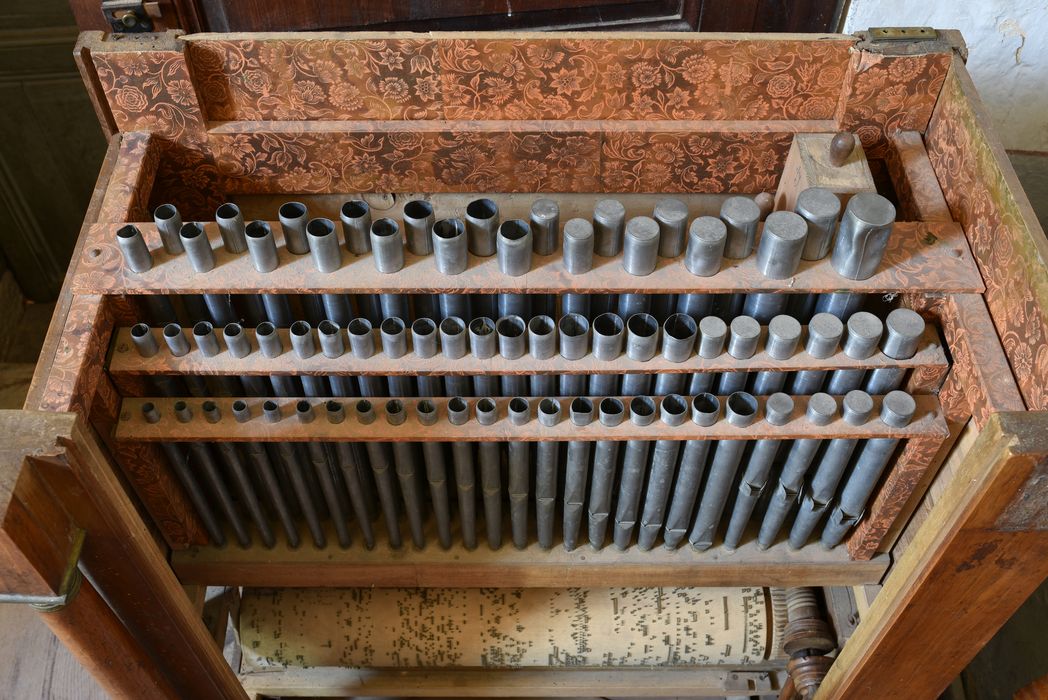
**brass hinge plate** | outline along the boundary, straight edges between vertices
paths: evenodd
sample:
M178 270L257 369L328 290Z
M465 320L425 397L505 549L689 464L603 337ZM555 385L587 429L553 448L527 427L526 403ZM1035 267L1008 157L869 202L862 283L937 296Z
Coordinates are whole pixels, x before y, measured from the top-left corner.
M934 41L939 39L939 32L933 28L929 27L876 27L868 30L868 37L869 41Z
M101 9L105 19L115 33L145 33L154 31L153 22L145 2L141 0L102 0Z

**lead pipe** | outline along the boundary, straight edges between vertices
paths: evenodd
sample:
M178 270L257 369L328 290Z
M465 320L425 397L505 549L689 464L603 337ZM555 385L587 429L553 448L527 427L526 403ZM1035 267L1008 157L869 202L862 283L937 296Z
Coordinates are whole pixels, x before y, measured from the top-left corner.
M681 455L677 478L673 491L665 524L664 537L664 546L669 549L676 549L686 536L691 517L705 470L706 460L711 444L709 440L689 440L685 444ZM694 396L691 406L691 418L694 423L703 427L712 426L718 420L720 412L720 403L717 397L707 393Z
M781 293L755 293L745 295L743 307L743 314L752 317L760 323L766 324L774 317L781 314L786 310L789 300L788 295Z
M333 465L329 464L328 452L325 444L311 441L306 443L307 452L323 498L329 512L339 545L342 549L349 547L351 543L351 538L348 526L348 515L339 496L340 490L334 478ZM296 413L300 421L305 423L312 422L314 415L310 402L304 400L296 403Z
M849 357L859 360L866 359L877 353L884 325L876 316L867 312L857 312L847 320L843 351ZM862 369L841 369L831 372L825 391L833 395L843 395L862 386L866 370Z
M447 470L444 451L444 444L439 442L422 442L422 448L427 480L429 487L431 502L437 527L438 539L443 549L448 549L452 546L450 506L447 489ZM435 420L435 408L431 402L422 401L417 405L421 421L424 409L429 409Z
M560 213L558 204L553 200L546 198L540 198L533 202L530 214L530 226L534 243L534 252L539 255L551 255L558 249L559 219Z
M278 209L278 217L283 233L287 250L294 255L303 255L309 252L309 244L306 229L309 218L306 206L299 202L286 202Z
M623 269L628 273L635 276L645 276L651 274L656 267L659 249L659 238L660 232L658 224L650 217L641 216L632 218L626 223L622 262Z
M430 255L433 251L433 242L431 234L434 223L434 211L430 202L423 200L411 200L404 205L403 218L408 250L413 254L419 256Z
M638 546L643 552L653 548L662 527L682 441L664 439L656 441L649 472L638 534ZM668 425L679 425L686 420L689 408L686 400L680 395L672 394L664 397L660 405L660 419Z
M372 222L370 207L365 200L349 200L343 204L340 210L340 219L342 224L346 247L349 252L355 255L362 255L371 251L370 233Z
M580 218L573 218L566 222L563 229L563 264L567 273L574 275L583 274L592 270L595 240L594 226L591 222ZM587 295L571 295L584 297Z
M799 195L796 202L795 211L806 221L807 233L802 252L802 260L819 260L825 258L830 252L841 208L841 202L837 195L825 188L818 187L804 189Z
M817 313L810 320L808 326L808 336L805 348L806 353L815 359L826 359L835 355L844 331L844 326L840 319L830 313ZM791 386L791 393L795 395L811 395L821 390L827 374L827 370L802 370L795 373Z
M569 552L577 547L579 529L581 524L588 478L590 456L593 443L587 440L574 440L568 442L566 458L563 517L562 523L564 548ZM571 406L573 422L576 413L587 413L583 409L588 405L590 414L592 414L592 403L587 399L580 397L573 400ZM543 537L541 526L540 528L540 545ZM553 515L551 507L550 520ZM552 541L552 532L549 539Z
M117 240L127 268L133 272L140 273L149 271L153 265L152 256L139 229L130 223L118 229L116 234Z
M709 469L709 473L689 535L690 544L697 549L704 550L712 546L724 508L747 442L743 440L722 440L717 442ZM744 392L736 392L729 396L726 403L726 420L731 424L738 427L748 427L757 419L758 405L756 398Z
M630 359L643 362L650 360L656 354L659 335L659 324L653 315L645 313L638 313L629 317L626 324L626 354Z
M527 349L526 326L524 319L519 316L505 316L498 319L495 326L498 342L499 353L503 358L511 360L518 359L524 355Z
M423 504L418 482L419 477L415 443L398 441L392 443L394 467L405 507L414 546L418 549L424 548L425 544ZM386 402L384 410L388 424L401 425L406 418L406 410L402 402L395 398Z
M489 257L496 254L496 238L500 223L499 210L497 205L492 199L479 199L471 201L467 206L465 222L467 234L469 253L481 257Z
M629 546L637 520L640 496L652 441L642 440L632 440L627 442L623 460L613 534L613 542L616 548L624 550ZM652 398L640 396L632 399L630 405L630 420L636 425L649 425L655 418L655 405Z
M247 251L247 245L245 237L245 222L242 214L238 206L232 203L225 203L218 207L215 214L216 221L226 251L233 254L239 254Z
M436 266L439 272L446 275L458 275L466 270L468 263L468 250L466 228L462 220L457 218L447 218L434 222L432 229L432 246Z
M378 272L388 274L399 272L404 267L404 244L398 225L394 220L387 218L381 218L373 222L370 233L373 261Z
M724 257L735 259L748 257L752 251L755 241L757 228L761 215L760 208L751 198L739 196L728 197L723 203L720 212L720 218L725 223L727 232L724 253Z
M693 318L698 324L705 317L709 316L712 309L712 296L707 294L680 294L677 298L676 312L685 314Z
M533 241L530 227L528 223L518 219L514 219L502 223L499 227L496 242L496 253L498 265L501 272L506 275L515 277L525 275L531 269L531 258Z
M886 333L881 348L883 355L896 360L904 360L912 358L916 353L920 339L925 331L925 320L917 313L909 309L901 308L890 311L885 322ZM887 367L870 370L867 375L864 388L869 394L884 395L899 388L903 383L907 370L901 367Z
M368 493L361 474L362 467L353 449L353 444L340 441L333 443L335 460L348 493L354 517L360 526L365 545L369 549L374 548L375 540L371 519L371 512L368 506ZM342 424L347 416L341 402L332 400L325 403L327 419L331 424Z
M502 537L502 508L501 462L499 443L493 442L479 442L478 447L478 460L480 464L481 485L488 544L493 551L501 547ZM477 401L476 412L478 422L484 425L492 424L498 419L495 403L486 397Z
M831 263L835 271L843 277L855 280L864 280L873 276L882 261L896 216L896 210L889 200L878 194L870 192L860 192L849 199L839 226L831 258Z
M593 476L590 488L588 508L588 536L591 546L598 550L603 548L609 519L613 490L616 479L617 466L620 442L611 440L597 440L594 447ZM606 427L613 427L621 423L625 414L624 405L617 399L608 397L602 400L599 405L599 421Z
M800 340L802 330L801 325L795 318L785 315L780 315L772 318L768 326L768 334L765 346L765 352L770 358L781 361L787 360L794 355ZM753 394L760 396L767 396L784 390L787 373L782 371L762 371L757 373L754 383Z
M596 255L603 257L612 257L618 254L622 248L625 225L625 208L618 200L610 199L603 199L596 203L592 219L594 231L594 251Z
M153 217L165 251L170 255L176 255L184 252L184 247L178 235L183 223L178 209L173 204L161 204L154 210Z
M788 279L798 271L807 233L807 225L804 219L796 213L787 211L774 211L767 217L757 250L756 263L758 270L766 277L773 279Z
M189 450L194 460L198 465L197 469L202 472L207 483L209 492L215 497L229 524L233 529L235 538L241 547L246 548L251 545L251 539L246 527L242 520L211 453L206 443L189 442ZM174 404L177 412L178 403Z
M451 443L460 523L464 547L469 550L476 549L476 508L475 481L476 477L473 454L474 446L471 442L455 441ZM454 425L462 425L469 420L469 406L462 397L452 397L448 403L448 421Z

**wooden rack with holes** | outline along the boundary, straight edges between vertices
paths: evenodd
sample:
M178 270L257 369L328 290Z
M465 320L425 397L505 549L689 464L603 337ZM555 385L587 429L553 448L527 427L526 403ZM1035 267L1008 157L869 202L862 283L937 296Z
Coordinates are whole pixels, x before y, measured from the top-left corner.
M513 673L463 674L457 681L439 674L233 673L200 618L204 587L441 586L882 586L821 685L819 698L933 696L1048 572L1044 466L1048 452L1048 366L1041 342L1048 334L1047 245L970 82L959 35L928 30L908 41L862 36L650 34L403 34L82 36L75 53L110 144L24 411L3 414L5 538L3 592L57 599L70 591L70 561L89 574L70 609L114 631L103 647L86 627L60 629L111 692L142 697L234 698L283 692L348 695L382 689L405 695L445 687L457 694L505 694L521 688ZM901 438L902 442L856 527L837 548L772 546L762 551L749 537L734 551L540 548L465 549L456 529L452 548L396 549L380 536L374 548L300 545L213 545L164 443L284 442L327 445L342 442L805 439ZM567 292L640 294L853 293L917 311L930 322L913 359L794 356L776 361L761 349L751 357L628 360L443 357L295 357L282 328L283 356L262 356L250 329L248 356L203 353L138 355L128 334L162 296L263 294L562 294ZM774 194L775 208L791 210L801 189L824 185L843 198L878 189L896 203L898 217L884 261L869 280L845 280L824 260L808 261L787 281L760 275L753 256L727 261L711 278L691 275L679 259L662 259L651 276L626 275L619 257L597 258L592 271L570 276L557 256L534 256L530 272L517 278L500 274L495 258L473 258L460 276L439 275L431 258L410 255L400 274L379 274L370 258L345 252L335 273L319 273L309 257L288 254L274 213L291 198L333 221L347 198L364 198L376 215L400 218L404 202L427 198L438 216L460 216L473 197L493 198L505 218L524 218L539 194L557 200L562 218L589 217L598 198L618 197L630 216L649 215L660 196L679 197L694 217L716 214L726 195ZM865 370L902 367L919 409L913 424L900 432L880 423L811 425L801 417L809 397L794 396L795 412L786 424L727 425L571 425L447 423L437 398L438 424L424 425L412 415L402 424L327 421L321 396L271 398L287 415L270 423L259 414L265 397L215 396L220 419L204 419L202 397L161 396L154 381L192 379L198 386L235 377L377 377ZM214 210L230 200L250 219L270 220L280 264L267 274L221 246ZM652 692L651 677L616 669L581 673L552 668L529 672L529 693ZM150 213L162 203L175 203L185 221L202 221L217 262L212 272L194 273L185 256L164 253ZM759 678L742 668L682 679L692 693L778 692L782 675ZM144 273L125 270L114 232L129 223L142 232L154 264ZM828 145L835 132L855 133L862 143L835 166ZM311 422L296 420L289 405L304 399L317 414ZM194 411L187 423L172 419L180 399ZM232 418L237 397L253 414L241 423ZM329 84L310 66L345 72ZM146 421L142 404L151 404L160 418ZM506 100L488 93L506 82ZM964 620L941 611L971 610Z

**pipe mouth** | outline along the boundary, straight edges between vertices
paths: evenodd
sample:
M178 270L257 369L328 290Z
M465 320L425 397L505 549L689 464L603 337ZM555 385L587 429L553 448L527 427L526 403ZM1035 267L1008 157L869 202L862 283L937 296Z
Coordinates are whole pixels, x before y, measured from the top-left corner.
M226 325L223 329L223 335L227 338L234 338L240 336L242 333L242 326L238 323L233 322Z
M515 397L509 401L509 411L517 413L524 413L530 411L530 404L528 400L522 397Z
M694 319L690 316L686 314L672 314L666 321L664 325L664 330L667 335L677 340L685 340L696 335L698 327Z
M196 337L204 337L212 334L214 329L212 324L206 321L202 321L195 324L193 328L193 335Z
M411 326L411 330L414 335L423 337L433 335L436 331L436 325L431 319L423 317L415 320Z
M401 334L405 332L406 328L404 321L397 317L389 317L384 319L380 325L380 330L383 334L392 336Z
M624 324L622 320L618 315L608 312L600 315L595 318L593 322L593 333L605 336L614 336L622 333L624 329Z
M286 202L278 209L278 216L283 219L297 219L305 216L307 211L305 205L299 202Z
M626 326L630 334L638 337L647 338L656 335L658 328L658 323L653 315L646 313L638 313L631 315L627 322Z
M130 332L133 338L142 338L148 336L150 333L150 327L144 323L137 323L131 327Z
M388 401L387 401L384 408L387 415L394 416L400 415L404 410L403 403L397 399L393 399Z
M200 224L195 222L183 223L179 233L180 237L187 240L191 240L203 236L204 232L203 226Z
M411 200L405 204L403 212L406 218L417 219L424 219L433 215L434 211L432 205L428 202L424 200Z
M485 337L490 335L495 332L495 325L491 319L486 317L479 317L471 321L468 327L470 332L474 335L481 337Z
M247 404L242 400L237 400L233 402L232 407L233 411L238 412L242 412L247 410Z
M348 333L353 336L357 336L361 337L370 335L373 330L372 324L365 318L358 317L350 321L347 327Z
M300 414L306 413L310 413L312 410L312 406L309 401L305 400L301 400L296 403L296 412Z
M559 330L561 335L567 337L580 337L586 335L589 330L589 322L583 315L575 313L571 313L562 316L559 322Z
M367 216L370 212L370 207L365 200L349 200L344 203L341 208L341 216L348 219L359 219Z
M488 398L482 398L476 403L478 413L493 413L496 409L496 405L492 399Z
M201 407L204 412L214 412L217 408L217 404L211 400L207 400L202 403Z
M611 397L600 400L599 409L600 413L609 416L617 416L623 414L624 410L624 406L621 400Z
M465 332L465 326L462 320L456 317L448 317L441 321L439 328L442 333L449 336L454 336L459 335Z
M239 207L232 203L225 203L216 210L216 219L233 219L241 214Z
M750 417L756 415L758 407L757 399L752 395L746 392L735 392L728 397L727 402L727 408L733 413L741 417Z
M525 331L526 327L522 318L518 316L512 315L510 316L505 316L499 319L496 324L496 330L499 335L509 338L516 338L521 336Z
M362 399L356 402L355 406L355 410L359 413L367 413L373 410L373 407L370 401Z
M330 336L338 335L340 329L339 325L329 320L323 320L318 326L318 331L321 335Z
M697 412L705 414L715 414L720 412L720 401L715 395L708 393L703 393L695 396L692 402L693 409Z
M441 239L448 240L454 239L462 236L465 232L465 226L461 219L454 218L440 220L435 223L432 230L434 235Z
M259 220L256 220L249 223L245 228L245 234L248 238L257 239L263 239L272 235L271 228L267 222Z
M128 224L119 228L116 235L122 239L132 239L141 235L140 230L133 225Z
M449 400L448 405L448 410L457 413L466 411L468 409L468 405L462 397L454 397Z
M371 229L371 234L381 238L391 237L395 237L399 235L399 226L394 220L387 218L381 218L373 222Z
M551 417L559 415L561 408L560 402L558 400L550 398L546 398L539 402L539 412L544 415Z
M165 221L169 221L179 216L177 208L171 204L163 204L156 207L153 214L154 220Z
M469 217L479 220L485 220L495 218L498 214L498 206L493 200L484 198L471 201L467 206L466 212Z
M541 336L551 335L555 329L555 325L551 317L544 315L533 316L527 325L528 332L532 335Z
M630 404L630 411L631 415L644 418L655 415L655 403L652 397L646 396L636 396L631 399Z
M182 335L183 331L182 327L176 323L168 323L163 330L163 335L167 338L175 338Z
M681 396L677 394L671 394L664 397L662 401L661 407L663 411L672 416L677 416L684 415L688 408L686 400Z
M593 408L593 404L591 400L585 397L575 397L568 408L573 422L577 425L584 425L588 423L592 420Z
M306 230L308 234L316 238L323 238L333 234L335 230L334 222L329 219L323 218L314 218L307 223Z
M291 335L299 337L304 337L310 334L311 327L309 323L305 321L299 320L291 324L289 331Z
M276 334L276 328L273 323L266 321L259 324L256 328L256 335L264 337L270 336Z
M522 220L518 219L514 219L502 223L498 229L499 236L508 241L519 241L525 239L530 233L530 226Z
M431 401L427 399L419 401L416 406L416 410L421 414L433 414L436 412L436 408L435 404Z

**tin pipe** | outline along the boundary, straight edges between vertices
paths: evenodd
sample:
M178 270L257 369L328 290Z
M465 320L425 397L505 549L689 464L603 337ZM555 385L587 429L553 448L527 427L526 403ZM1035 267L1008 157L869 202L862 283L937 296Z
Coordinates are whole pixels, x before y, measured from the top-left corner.
M589 352L589 321L580 314L570 313L561 317L558 324L559 334L559 354L567 360L579 360Z
M652 300L650 313L656 317L660 323L664 323L668 317L675 313L678 295L674 294L657 294L652 296Z
M394 317L405 319L410 317L407 295L386 293L384 294L378 294L382 319Z
M146 358L155 356L159 350L159 346L151 328L147 323L137 323L131 327L130 334L134 345L140 356Z
M588 511L588 535L591 546L598 550L603 549L610 513L612 494L615 481L620 442L611 440L597 440L594 450L593 477L590 489ZM603 399L600 405L602 421L606 426L605 418L621 420L624 410L618 399Z
M372 357L376 351L373 328L370 322L366 318L360 317L354 319L348 324L347 331L351 352L355 358L362 360Z
M457 275L466 270L468 263L468 250L466 228L462 220L457 218L447 218L435 222L432 228L432 249L434 253L435 263L439 272L446 275Z
M866 504L899 442L899 438L875 438L867 440L859 451L858 456L842 488L836 508L831 512L821 538L822 545L828 549L838 545L849 529L861 519ZM885 425L897 429L905 428L911 421L916 411L916 403L910 395L900 391L892 391L883 398L880 419Z
M627 319L635 314L642 313L649 313L651 305L651 296L647 294L632 294L627 293L618 295L615 306L615 312L621 319Z
M532 233L528 223L518 219L503 222L499 227L496 242L496 252L499 269L503 274L516 277L526 274L531 269L532 239Z
M690 544L697 549L704 550L712 546L731 486L748 441L738 440L723 440L717 442L709 469L709 473L689 535ZM740 427L748 427L757 419L758 405L756 398L744 392L736 392L729 396L726 403L726 419L730 424Z
M178 323L168 323L163 330L163 337L172 355L176 357L180 357L188 354L191 348L182 328Z
M723 203L720 212L720 218L725 223L727 231L724 253L724 257L735 259L748 257L753 249L757 228L761 215L760 208L751 198L739 196L728 197Z
M831 263L835 271L843 277L856 280L864 280L873 276L882 261L897 212L890 201L878 194L870 192L862 192L850 197L841 220L831 258Z
M392 442L394 466L409 523L409 527L414 545L417 549L425 548L425 538L423 520L423 503L419 492L417 455L414 443L406 442ZM399 400L391 400L386 403L385 410L388 422L396 426L405 419L405 409Z
M739 316L731 321L727 350L729 355L738 359L746 359L752 357L756 351L760 336L760 324L753 318L746 316Z
M508 492L510 508L511 528L513 544L518 549L526 549L528 542L528 508L530 465L530 443L521 441L511 441L507 444L508 456Z
M888 357L898 360L911 359L916 353L919 342L925 331L925 320L917 313L909 309L899 308L890 312L885 320L886 333L880 350ZM907 370L901 367L876 368L868 372L864 388L869 394L884 395L898 389L903 383Z
M469 376L455 375L449 375L444 377L446 393L452 396L472 396L472 380Z
M687 205L679 199L673 198L664 198L657 202L653 211L653 219L657 222L659 230L659 242L658 253L660 257L669 258L678 257L684 252L688 213Z
M193 268L196 273L210 272L215 266L214 254L209 240L202 225L194 222L184 223L180 230L179 235L181 241ZM124 231L127 227L120 229Z
M758 547L763 550L769 547L774 543L789 512L798 499L803 489L805 477L820 447L824 441L817 438L806 438L793 441L784 463L776 486L770 495L765 513L758 535ZM837 411L837 404L834 398L824 393L816 393L810 397L805 418L813 425L820 427L827 425L835 418Z
M728 337L728 326L723 320L715 316L707 316L700 321L698 326L699 334L698 355L705 359L712 359L721 355Z
M281 327L288 327L293 321L293 319L287 297L281 294L260 294L265 311L266 318L275 325Z
M245 252L247 248L245 236L245 222L242 214L238 206L232 203L225 203L218 207L215 214L216 222L225 248L229 253L238 254Z
M289 333L293 351L300 359L307 359L315 355L316 349L311 326L309 323L300 320L295 322L290 326Z
M322 273L330 273L338 270L341 266L341 249L333 221L325 218L315 218L310 220L306 226L306 234L310 253L317 270Z
M255 442L243 443L243 448L248 461L256 472L269 500L276 511L287 539L288 545L292 548L297 548L300 543L300 536L289 505L284 493L284 487L277 475L272 462L263 444ZM242 418L248 407L242 402L234 402L233 407L238 422L244 422L248 418Z
M518 359L525 354L527 345L526 334L526 324L520 316L504 316L496 321L495 328L498 341L499 353L502 357L511 360Z
M434 211L430 202L423 200L411 200L404 205L403 214L403 219L408 249L412 254L420 256L428 255L433 252L433 244L431 233L434 223Z
M327 448L323 443L313 442L306 442L306 449L323 499L327 507L340 547L345 548L349 547L351 543L351 538L348 527L348 515L339 496L339 488L334 479L333 465L329 464ZM301 422L312 422L314 415L311 404L307 401L299 401L296 405L296 414Z
M837 293L819 294L815 309L816 313L830 313L843 321L859 310L863 304L864 296L858 293L841 292Z
M801 257L805 260L821 260L829 254L841 209L840 198L826 188L812 187L804 190L799 194L796 202L795 211L805 220L807 231Z
M829 441L817 465L808 487L801 495L799 506L789 536L788 542L791 549L798 549L806 544L831 502L839 483L859 440L848 438L838 438ZM842 404L842 415L845 421L853 425L861 425L868 420L873 410L873 402L870 396L864 392L856 390L845 395Z
M203 297L211 322L217 325L225 325L239 320L239 316L233 307L231 295L225 294L204 294Z
M589 376L587 393L596 396L610 396L619 394L619 376L616 374L595 374Z
M447 317L438 325L441 349L445 357L449 359L459 359L467 354L466 326L462 319L455 317Z
M340 326L332 321L328 320L324 320L318 326L317 330L322 354L326 357L331 358L336 358L341 356L345 351L345 347Z
M684 314L674 314L668 318L663 327L663 333L662 354L663 358L669 361L678 363L686 361L691 357L698 332L698 324L691 316Z
M152 256L144 239L139 229L130 223L118 229L116 236L126 267L133 272L140 273L149 271L153 265Z
M723 220L710 216L702 216L695 219L689 228L687 245L684 262L686 269L694 275L705 277L713 276L719 272L724 255L728 237L728 230Z
M654 316L646 313L639 313L630 316L626 324L626 355L631 359L644 362L650 360L656 353L659 335L659 325Z
M784 313L787 307L789 299L788 295L781 293L755 293L745 295L742 313L753 318L762 324L767 324L773 318Z
M794 212L784 211L774 211L767 218L758 247L756 261L758 270L766 277L773 279L786 279L793 276L799 267L807 233L807 224L803 218Z
M556 252L558 246L559 226L559 219L560 213L558 204L553 200L541 197L533 202L530 214L530 226L534 244L534 252L539 255L550 255Z
M673 478L682 441L676 440L657 440L655 445L644 501L640 527L638 533L638 547L645 552L652 549L663 526L667 503L673 483ZM661 420L668 425L679 425L686 419L688 412L688 403L681 395L672 394L664 398L660 405Z
M478 199L472 201L467 205L465 222L467 234L469 252L474 255L482 257L489 257L496 254L496 238L500 222L498 205L492 199Z
M603 199L596 203L593 214L594 240L594 252L601 257L612 257L618 254L622 249L625 225L625 207L616 199Z
M621 394L625 396L648 395L653 394L653 387L654 375L648 374L627 373L622 375Z
M245 244L253 265L258 272L267 273L277 268L279 262L276 244L269 224L264 221L253 221L245 228Z
M586 273L592 269L595 240L594 226L591 222L580 218L573 218L566 222L563 229L563 263L566 271L573 275Z
M685 442L682 453L676 482L673 486L673 491L665 524L664 539L664 546L669 549L676 549L686 536L705 469L706 459L712 441L706 440L690 440ZM716 396L706 393L695 396L691 404L691 420L698 425L708 428L717 422L720 412L720 403Z
M362 255L371 251L370 233L372 222L370 207L365 200L349 200L343 204L340 210L340 217L347 250L355 255Z
M305 477L305 469L301 462L296 446L292 443L276 443L277 451L288 475L293 489L306 522L315 546L322 548L326 546L326 535L321 525L320 517L313 499L312 491Z
M565 471L563 523L562 521L564 548L569 552L577 547L579 529L581 524L588 478L590 454L593 442L584 440L568 441ZM587 399L579 397L572 401L572 417L574 423L576 403L580 403L580 407L588 405L590 414L592 414L592 403ZM547 539L552 547L552 528L553 508L549 507L550 529ZM539 530L540 546L543 541L544 531L540 523ZM586 411L579 410L580 415Z
M349 497L354 517L360 526L365 545L369 550L374 547L375 540L371 520L371 513L367 504L367 493L361 477L361 466L350 443L337 442L333 443L335 461ZM325 411L329 423L340 424L345 421L346 415L342 402L332 400L325 403Z
M470 350L475 358L486 359L493 357L497 353L499 340L496 330L496 324L488 317L478 317L469 323L468 330Z
M377 270L381 273L390 274L400 271L404 265L404 243L398 225L394 220L387 218L381 218L373 222L370 233L372 256Z
M480 467L482 498L485 516L486 534L489 548L493 550L500 549L502 542L502 495L500 450L499 443L493 442L479 442L478 447L478 459Z
M801 336L801 325L795 318L785 315L780 315L773 318L769 323L765 351L768 356L776 360L786 360L794 355ZM757 373L754 382L753 394L760 396L767 396L782 391L785 385L787 373L782 371L762 371Z
M204 357L209 358L218 355L221 349L212 324L203 320L194 325L193 330L193 337L199 351Z
M309 218L306 206L299 202L286 202L278 209L278 215L285 241L285 246L290 253L297 255L303 255L309 252L309 242L307 236L306 228Z
M208 444L197 442L189 442L188 446L193 459L197 464L197 470L203 473L209 493L215 497L229 524L239 545L244 549L251 545L251 539L246 527L225 484L220 471L210 451Z
M558 394L564 396L577 396L587 393L588 385L588 379L587 375L570 374L562 374L558 376Z
M178 235L183 223L178 209L173 204L161 204L154 210L153 217L165 251L172 256L184 252L184 247Z
M625 326L622 320L618 315L611 313L604 313L594 319L592 328L593 344L592 350L596 359L603 361L615 360L622 354L624 342L624 330Z
M364 442L376 488L390 546L397 550L403 545L399 524L397 503L390 466L393 461L389 442ZM359 421L368 425L375 420L374 411L371 403L365 400L357 401L356 408Z
M566 293L561 296L561 315L578 314L587 318L591 316L591 296L587 294Z
M280 338L277 334L274 324L269 322L263 322L256 327L256 339L258 343L260 352L267 358L272 358L280 356L284 350Z
M831 357L836 353L844 331L844 326L840 319L830 313L818 313L813 316L809 322L808 329L808 337L805 349L812 358L823 359ZM791 392L796 395L811 395L821 390L827 374L827 370L802 370L795 373L791 385Z
M754 509L767 483L773 463L782 444L782 440L766 438L755 441L745 466L724 540L724 547L730 551L737 548L750 521ZM765 420L772 425L784 425L791 419L794 408L794 400L784 393L773 393L767 400L765 406Z
M429 358L435 356L438 351L437 328L433 320L426 318L419 318L412 323L410 331L412 347L417 357L422 358Z
M628 273L635 276L645 276L651 274L656 267L659 249L659 225L650 217L640 216L629 219L625 227L625 235L622 262L623 269Z
M321 297L323 308L323 320L330 320L341 326L347 325L353 317L349 296L344 294L323 294Z
M617 549L624 550L629 547L638 514L639 502L651 445L651 441L643 440L632 440L627 442L624 454L613 533L613 543ZM650 397L634 397L630 405L631 422L640 425L647 425L654 420L655 412L654 403Z
M407 333L404 321L396 317L389 317L384 320L380 326L380 333L383 352L388 358L397 359L402 357L408 353Z
M712 310L712 296L705 294L680 294L677 298L676 312L685 314L690 316L698 323L705 317L709 316Z
M843 347L844 353L852 358L862 360L870 357L877 352L883 329L883 323L875 316L867 312L857 312L848 319ZM844 369L833 371L830 375L825 391L833 395L842 395L861 387L866 373L865 369Z
M456 485L460 524L464 548L471 550L476 547L475 469L473 455L473 443L456 441L451 443ZM469 420L469 406L461 397L453 397L448 404L448 420L455 425L460 425Z
M450 549L452 544L450 507L447 490L447 470L444 453L444 444L439 442L422 442L422 448L427 480L429 486L431 502L437 527L438 540L443 549ZM420 402L420 408L427 402Z

